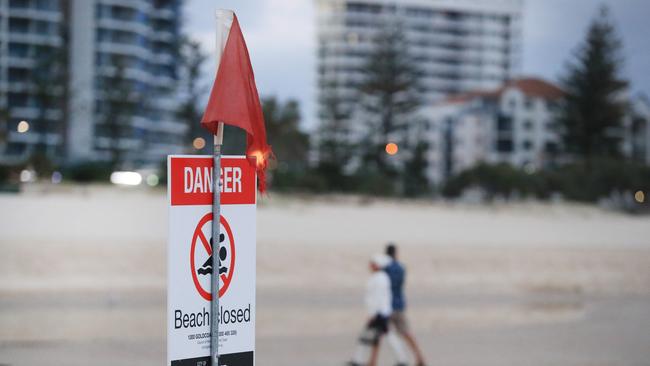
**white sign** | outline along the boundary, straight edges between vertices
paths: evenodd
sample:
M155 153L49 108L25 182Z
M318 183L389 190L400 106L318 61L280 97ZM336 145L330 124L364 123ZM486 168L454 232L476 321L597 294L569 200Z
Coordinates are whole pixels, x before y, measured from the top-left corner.
M213 162L211 156L168 156L168 184L169 214L167 327L168 351L167 366L211 366L210 356L211 292L211 275L216 272L220 277L219 311L215 319L219 325L219 342L220 364L230 366L254 366L255 332L256 227L256 179L255 170L244 157L223 157L221 163L221 205L219 253L212 253L214 241L212 237L212 178Z

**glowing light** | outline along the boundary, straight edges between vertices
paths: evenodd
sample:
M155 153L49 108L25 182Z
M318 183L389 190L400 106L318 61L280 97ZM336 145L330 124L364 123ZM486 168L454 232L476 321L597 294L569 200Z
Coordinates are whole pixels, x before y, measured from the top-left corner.
M265 160L264 155L261 151L255 151L250 154L250 155L256 158L256 163L258 166L263 165Z
M139 173L135 172L112 172L110 179L111 183L118 185L135 186L139 185L142 181L142 177Z
M17 132L21 133L25 133L29 131L30 126L28 122L24 120L22 121L20 121L17 126Z
M398 144L390 142L392 143L388 143L385 148L386 153L392 156L393 155L397 154L399 150Z
M54 184L60 184L62 181L62 177L63 179L62 173L55 171L54 173L53 171L51 178L51 182Z
M148 176L147 175L146 182L148 186L154 187L158 185L159 183L159 178L156 174L152 174Z
M193 146L196 150L200 150L204 148L206 145L206 140L200 137L198 137L193 140Z
M634 196L636 201L636 202L640 203L644 203L645 201L645 193L642 191L637 191Z
M20 176L20 181L23 183L27 183L34 182L36 179L36 174L34 171L25 169L21 171Z

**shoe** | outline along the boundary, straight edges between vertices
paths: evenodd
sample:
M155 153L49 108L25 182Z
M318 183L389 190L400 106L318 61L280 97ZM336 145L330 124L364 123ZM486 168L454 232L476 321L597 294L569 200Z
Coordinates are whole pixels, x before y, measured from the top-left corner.
M394 366L409 366L405 363L399 363Z
M350 361L346 363L346 366L364 366L364 365L357 363L353 361Z

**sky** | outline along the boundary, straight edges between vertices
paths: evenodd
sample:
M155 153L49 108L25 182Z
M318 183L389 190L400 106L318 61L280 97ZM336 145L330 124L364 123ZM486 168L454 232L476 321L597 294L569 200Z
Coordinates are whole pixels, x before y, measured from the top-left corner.
M233 9L238 16L249 50L260 96L276 96L282 100L297 99L300 103L303 116L303 126L311 130L315 125L315 87L316 55L315 14L313 0L186 0L184 11L184 29L187 34L201 43L208 55L215 55L215 10L219 8ZM635 93L642 92L650 96L650 0L525 0L524 8L521 75L542 77L555 82L562 74L565 66L584 37L589 23L603 3L608 5L619 34L623 41L623 54L625 61L623 76L631 81L631 91ZM215 75L215 63L212 58L206 65L206 85L210 85Z

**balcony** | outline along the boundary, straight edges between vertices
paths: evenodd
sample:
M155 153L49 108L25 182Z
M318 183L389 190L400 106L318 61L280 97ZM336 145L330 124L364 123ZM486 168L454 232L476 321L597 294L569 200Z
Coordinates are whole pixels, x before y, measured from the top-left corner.
M9 42L21 43L25 43L35 45L41 45L55 47L61 47L63 44L61 37L57 35L53 35L30 33L24 33L10 32L8 38Z
M102 17L97 22L97 26L101 28L120 31L126 31L139 34L145 37L149 35L150 31L150 27L145 23L140 22L135 20L125 20L106 17Z
M63 17L61 9L46 9L24 8L10 7L10 13L12 18L24 18L32 20L39 20L51 22L59 23L63 21Z

